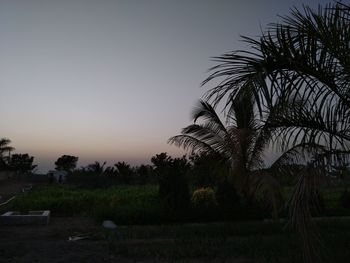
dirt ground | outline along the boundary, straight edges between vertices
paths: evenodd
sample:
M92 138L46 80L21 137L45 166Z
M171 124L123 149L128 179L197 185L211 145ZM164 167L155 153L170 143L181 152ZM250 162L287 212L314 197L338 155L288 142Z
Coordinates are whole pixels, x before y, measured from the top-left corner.
M91 220L84 218L52 218L48 226L0 226L0 262L111 262L111 257L109 256L107 243L102 239L101 232L102 228L97 227ZM90 234L90 239L75 241L68 241L69 237L82 234Z
M65 262L72 262L76 263L83 262L143 262L170 262L164 259L146 258L141 258L137 256L116 256L116 244L110 241L110 233L91 219L87 218L53 217L48 225L44 226L6 226L0 225L0 263L28 262L48 262L52 263ZM31 183L11 180L0 181L0 203L4 202L31 185ZM133 239L123 240L122 245L137 249L142 247L146 247L151 244L161 248L164 245L172 246L173 240L169 240L153 238L148 240ZM192 263L207 262L224 262L221 260L193 259L177 261L178 262L188 262ZM226 262L241 263L245 263L248 261L237 259L223 261ZM76 237L87 237L81 240L71 241L70 239Z
M169 262L163 259L128 257L114 256L110 251L110 242L108 242L108 234L105 229L97 225L93 220L86 218L52 218L48 226L0 226L0 262L4 262L8 263L15 262L48 262L52 263L65 262L139 262ZM183 260L180 262L190 262L194 263L205 262L223 262L203 259L191 259L189 260ZM75 236L89 236L85 239L76 241L69 241L69 238ZM143 246L139 242L144 243L139 240L127 240L128 243L132 242L134 246ZM231 260L225 260L225 262L244 263L248 261L233 259ZM153 240L155 243L159 242L159 240Z

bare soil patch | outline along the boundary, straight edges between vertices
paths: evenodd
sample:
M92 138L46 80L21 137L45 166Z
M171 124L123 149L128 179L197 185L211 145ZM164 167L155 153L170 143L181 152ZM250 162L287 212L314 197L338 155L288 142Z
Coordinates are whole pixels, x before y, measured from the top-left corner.
M98 225L92 220L88 218L76 218L58 217L52 218L50 224L46 226L0 226L0 262L51 262L55 263L62 262L171 262L165 259L148 257L144 258L130 256L126 257L115 254L115 246L111 251L111 244L105 229ZM137 249L141 247L146 247L150 244L156 245L160 248L164 245L169 245L173 240L155 238L146 240L134 239L129 239L122 242L123 244ZM203 259L190 258L192 259L177 261L181 262L224 262L245 263L249 262L242 259L226 259L225 261L212 259ZM89 238L76 241L68 241L71 236L86 236Z
M46 226L0 226L0 262L106 262L110 262L108 247L102 237L97 235L102 232L92 221L86 218L52 218L50 224ZM69 236L79 235L89 233L94 233L95 237L88 240L84 240L73 242L68 241Z

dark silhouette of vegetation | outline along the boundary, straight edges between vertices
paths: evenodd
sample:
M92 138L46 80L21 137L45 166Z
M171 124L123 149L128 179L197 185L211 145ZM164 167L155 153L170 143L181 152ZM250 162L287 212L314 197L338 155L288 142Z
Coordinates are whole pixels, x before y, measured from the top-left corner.
M15 171L18 176L32 173L33 171L37 166L38 165L33 165L34 157L26 153L27 154L22 154L20 153L11 155L11 153L15 148L11 146L10 147L11 141L12 140L5 138L1 138L0 141L0 170L11 171Z
M115 164L117 176L121 178L119 179L125 183L125 184L136 183L136 181L134 177L136 176L136 174L135 172L129 164L123 161L124 162L118 162Z
M237 192L244 198L246 203L256 206L260 203L267 203L276 218L282 203L281 189L275 175L281 172L292 156L296 155L299 145L297 145L286 151L272 164L268 168L264 167L263 158L264 152L269 145L272 138L272 130L257 118L254 112L253 94L249 93L243 93L232 102L232 105L226 116L226 124L223 123L213 107L207 102L201 101L198 107L194 109L193 116L194 124L187 126L182 130L182 134L173 137L169 139L169 143L201 154L203 159L206 156L216 156L216 167L221 166L221 178L217 178L216 183L225 178L236 188L235 192ZM194 170L200 168L200 166L195 166Z
M14 147L10 146L11 140L6 138L1 138L0 141L0 169L2 170L6 170L8 169L8 165L7 164L10 157L10 153L15 149Z
M82 169L86 169L87 172L92 174L96 174L98 177L106 172L105 168L106 162L101 163L97 161L95 161L95 162L86 166L87 167Z
M16 171L17 174L27 174L33 172L33 171L37 166L38 165L33 165L34 157L27 154L15 154L11 155L8 162L8 166L10 170L15 171Z
M58 170L69 172L72 172L76 167L78 161L78 157L73 156L69 155L64 155L60 157L59 157L55 163L56 166L55 169Z
M1 138L0 141L0 158L2 158L6 157L5 155L6 153L8 157L9 156L12 150L13 151L15 148L11 146L10 147L11 140L6 138Z
M151 160L155 168L154 170L159 181L159 197L162 203L164 208L169 212L187 211L185 210L188 209L190 202L190 194L188 184L186 177L187 177L190 166L185 156L181 158L172 158L165 153L155 155Z
M241 203L240 205L241 199L232 183L227 179L229 178L225 178L219 182L217 188L216 195L216 199L221 210L224 215L225 218L231 218L233 217L232 213L237 213L241 205Z
M317 191L320 176L326 175L319 168L340 164L349 157L350 128L349 113L350 108L349 85L350 52L349 47L350 5L336 2L315 11L306 6L302 11L293 8L289 16L282 17L282 22L270 25L258 39L243 37L244 41L252 48L248 51L231 52L215 59L219 64L212 69L212 74L205 80L203 84L207 83L214 79L220 83L208 91L207 98L212 100L216 104L228 97L226 107L231 110L234 100L243 92L251 92L254 96L255 103L261 118L269 127L274 129L273 135L277 144L284 150L299 144L299 152L308 153L308 165L299 173L300 177L297 184L290 204L291 222L301 235L304 246L304 260L310 262L320 261L316 246L317 234L312 231L311 213L308 203L313 197ZM274 116L268 120L265 116ZM319 171L310 173L313 169Z
M206 153L196 154L194 153L189 156L191 166L191 170L189 178L191 185L197 188L206 187L213 187L211 188L217 187L219 182L229 174L229 170L230 168L229 164L225 161L223 157L216 153Z
M148 184L154 184L158 183L158 182L153 170L153 167L149 165L142 165L137 167L133 167L129 164L125 162L118 162L113 166L106 166L106 162L101 163L97 161L84 167L77 169L73 170L72 174L68 176L67 181L68 183L73 184L80 187L91 188L105 188L109 187L113 185L125 185Z
M150 165L142 165L144 164L134 168L137 178L138 184L144 185L145 184L156 184L157 181L155 176L154 175L154 171L152 166Z
M344 190L340 198L339 202L341 207L348 209L350 209L350 192L348 190Z

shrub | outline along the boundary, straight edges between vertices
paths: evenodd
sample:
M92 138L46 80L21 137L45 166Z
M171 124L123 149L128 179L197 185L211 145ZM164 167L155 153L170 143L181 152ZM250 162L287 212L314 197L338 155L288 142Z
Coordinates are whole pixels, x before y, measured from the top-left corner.
M200 188L194 191L191 199L192 207L194 209L191 210L192 220L199 222L218 220L221 218L220 215L217 204L214 191L213 189L209 187L204 187L206 188Z
M189 158L192 164L192 168L190 173L191 177L190 176L191 184L197 188L206 187L215 187L218 183L220 177L228 172L230 166L225 162L225 158L216 153L202 153L200 154L192 154Z
M172 172L168 172L167 174L162 176L159 183L159 196L164 208L168 210L183 210L188 208L190 199L189 189L186 180L183 175Z
M240 202L240 198L236 191L235 187L227 180L224 180L218 184L218 186L216 194L216 198L220 207L221 208L226 211L226 210L230 210L238 207Z
M187 167L188 166L187 161L183 158L177 158L168 161L158 172L159 182L159 197L166 212L176 212L185 211L189 206L190 200L190 196L189 189L186 177Z
M345 190L340 197L340 198L339 202L341 207L348 209L350 209L350 192L346 190Z
M203 209L211 209L217 205L217 200L216 202L215 194L213 189L209 187L205 187L207 188L200 188L194 191L192 196L191 201L192 205L196 208Z

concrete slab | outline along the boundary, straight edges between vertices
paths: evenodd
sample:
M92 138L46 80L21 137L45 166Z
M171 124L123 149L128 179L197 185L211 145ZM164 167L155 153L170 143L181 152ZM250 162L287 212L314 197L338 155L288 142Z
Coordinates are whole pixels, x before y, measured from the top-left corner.
M48 210L43 210L41 211L30 211L27 213L21 213L17 211L11 211L7 212L0 216L0 224L3 225L46 225L49 223L50 215L50 211Z

